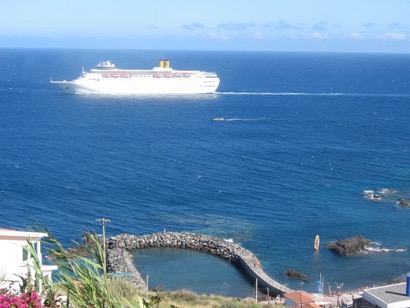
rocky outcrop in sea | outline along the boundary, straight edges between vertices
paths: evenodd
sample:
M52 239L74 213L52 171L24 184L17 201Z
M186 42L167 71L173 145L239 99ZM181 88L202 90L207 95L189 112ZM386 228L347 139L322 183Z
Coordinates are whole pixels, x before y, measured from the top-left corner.
M345 256L357 254L363 252L367 246L371 245L371 241L367 239L362 236L356 236L354 237L345 239L337 241L338 242L332 242L327 245L328 249L329 249L333 252L340 255L345 255Z
M297 279L305 282L309 282L309 278L308 280L307 275L304 274L292 269L289 269L282 273L285 275L291 278Z

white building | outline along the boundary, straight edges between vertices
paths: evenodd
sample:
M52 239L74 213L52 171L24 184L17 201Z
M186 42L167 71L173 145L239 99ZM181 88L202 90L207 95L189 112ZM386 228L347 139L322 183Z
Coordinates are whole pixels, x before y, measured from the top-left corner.
M12 289L19 290L19 285L23 282L19 276L26 277L29 270L33 278L34 276L34 271L32 267L29 266L33 264L33 259L29 257L29 252L23 247L28 246L28 239L32 242L41 265L41 267L44 279L47 279L51 281L52 271L57 270L57 266L49 265L43 265L42 261L41 244L41 238L49 236L45 233L37 232L27 232L0 228L0 278L4 279L0 283L0 288L11 286ZM38 291L41 292L42 287L41 283Z
M410 307L410 296L406 295L408 286L406 282L400 283L367 289L363 292L362 296L365 300L378 307L385 308L405 308Z

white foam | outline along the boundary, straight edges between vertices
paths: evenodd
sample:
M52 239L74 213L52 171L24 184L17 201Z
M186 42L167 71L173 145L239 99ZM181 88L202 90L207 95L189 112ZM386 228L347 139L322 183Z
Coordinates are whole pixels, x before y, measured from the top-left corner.
M269 119L267 118L262 117L260 118L224 118L224 121L261 121Z
M370 195L366 195L365 198L369 198L367 199L377 201L381 200L381 196L376 194L368 194Z
M382 188L378 190L378 193L383 194L393 194L397 192L397 191L393 189Z
M369 246L365 248L367 251L374 252L404 252L408 250L405 248L388 248L380 247L381 245L381 243L376 242L372 242L372 246Z
M377 201L381 200L381 196L377 194L375 194L373 190L363 190L364 197L370 200L373 200Z
M388 252L391 251L387 248L370 247L366 247L366 250L370 251L379 252Z

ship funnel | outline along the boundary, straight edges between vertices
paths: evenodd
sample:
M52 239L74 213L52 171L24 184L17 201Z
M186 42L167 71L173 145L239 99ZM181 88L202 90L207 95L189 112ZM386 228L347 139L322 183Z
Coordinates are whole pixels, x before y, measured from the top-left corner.
M159 65L160 68L164 68L164 60L160 60Z
M410 273L407 273L406 282L406 296L408 296L409 298L410 294Z
M165 63L164 67L166 68L170 68L170 62L168 59L164 61L164 65Z

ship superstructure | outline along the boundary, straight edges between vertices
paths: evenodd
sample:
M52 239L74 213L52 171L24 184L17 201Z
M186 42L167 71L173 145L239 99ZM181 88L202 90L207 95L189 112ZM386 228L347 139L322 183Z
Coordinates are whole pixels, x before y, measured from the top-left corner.
M216 73L194 70L190 71L186 70L175 70L171 68L169 60L160 60L158 67L155 67L150 70L132 69L118 69L112 61L104 61L99 63L95 68L88 71L83 71L79 78L71 81L50 81L66 91L66 92L80 94L185 94L212 93L216 91L219 85L220 81Z

